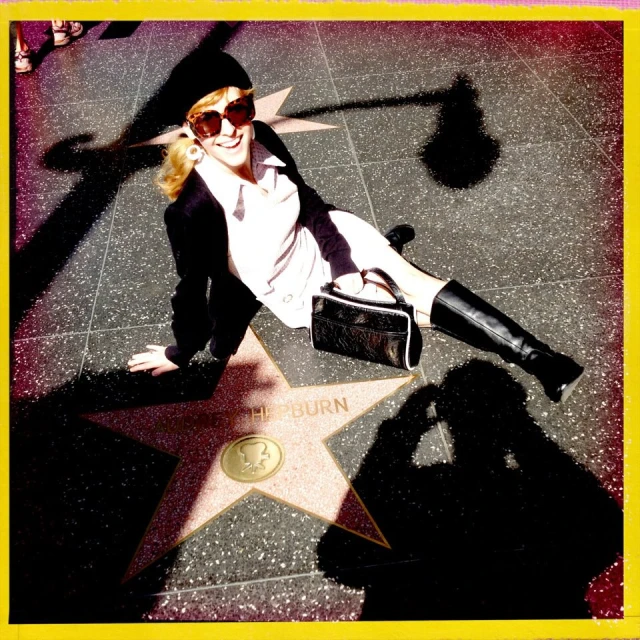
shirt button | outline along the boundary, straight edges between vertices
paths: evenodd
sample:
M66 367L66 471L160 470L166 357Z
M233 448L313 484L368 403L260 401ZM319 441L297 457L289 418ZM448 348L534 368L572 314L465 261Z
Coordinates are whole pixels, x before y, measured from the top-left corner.
M283 301L285 303L290 303L293 298L292 294L286 294L288 295L284 296Z

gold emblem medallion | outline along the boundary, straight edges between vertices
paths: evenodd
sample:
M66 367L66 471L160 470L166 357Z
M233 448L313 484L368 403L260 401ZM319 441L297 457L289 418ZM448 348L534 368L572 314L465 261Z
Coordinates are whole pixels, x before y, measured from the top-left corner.
M273 438L262 435L248 435L242 437L226 446L221 457L222 468L226 475L236 481L249 483L262 481L276 474L284 464L284 450L282 445Z

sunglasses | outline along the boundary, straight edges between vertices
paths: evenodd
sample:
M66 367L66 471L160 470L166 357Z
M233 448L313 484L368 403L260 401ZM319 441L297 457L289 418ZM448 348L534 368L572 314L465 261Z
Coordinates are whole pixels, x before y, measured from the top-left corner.
M207 138L215 136L220 133L222 126L222 120L227 119L235 129L250 122L255 117L255 109L252 96L248 95L237 99L227 104L222 114L215 110L210 110L196 113L188 117L187 120L191 130L199 138Z

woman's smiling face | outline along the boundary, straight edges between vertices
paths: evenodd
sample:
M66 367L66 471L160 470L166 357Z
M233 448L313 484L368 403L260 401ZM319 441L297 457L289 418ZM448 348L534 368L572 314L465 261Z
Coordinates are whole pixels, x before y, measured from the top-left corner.
M250 146L252 138L252 126L251 121L236 128L225 117L221 124L221 129L218 135L207 138L199 139L207 154L219 163L228 171L238 174L243 168L250 169ZM227 91L225 96L206 110L212 109L222 114L229 103L241 97L240 89L231 86Z

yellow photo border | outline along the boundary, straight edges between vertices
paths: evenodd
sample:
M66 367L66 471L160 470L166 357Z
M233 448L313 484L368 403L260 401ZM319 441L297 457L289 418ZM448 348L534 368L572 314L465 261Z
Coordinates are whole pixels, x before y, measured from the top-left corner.
M640 371L639 334L636 317L640 294L640 206L640 10L622 10L606 7L551 6L547 7L349 2L283 2L259 0L234 1L196 0L155 0L87 1L70 2L16 2L0 5L0 46L6 55L0 78L0 103L9 106L9 82L13 67L10 56L9 22L15 20L49 20L63 13L77 20L491 20L624 20L624 413L624 525L624 620L562 620L371 622L159 623L52 625L8 625L9 605L9 340L2 340L0 373L3 392L0 406L0 638L15 640L155 640L254 639L363 640L430 639L439 640L640 639L640 445L638 384ZM4 336L9 337L8 293L9 289L9 108L0 122L0 195L2 199L0 239L0 327Z

